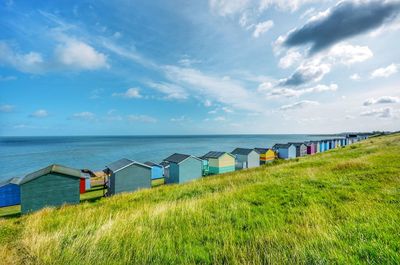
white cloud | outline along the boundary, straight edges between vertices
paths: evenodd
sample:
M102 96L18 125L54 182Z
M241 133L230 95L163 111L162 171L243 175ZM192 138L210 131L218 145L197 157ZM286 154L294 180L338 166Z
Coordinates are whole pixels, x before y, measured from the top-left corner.
M217 116L219 117L215 117L214 120L215 121L226 121L226 118L223 116Z
M262 22L255 25L255 29L253 33L253 37L256 38L260 37L263 34L268 31L274 26L274 22L272 20L268 20L263 22Z
M280 59L279 63L279 67L285 69L290 67L301 60L302 59L302 55L297 51L292 49L289 49L285 56Z
M153 117L145 115L128 115L127 117L129 121L134 122L152 123L156 123L157 121L158 120Z
M249 0L210 0L209 2L209 6L212 12L219 14L217 15L225 16L235 14L242 11L247 7L250 2Z
M13 112L15 108L15 106L6 104L2 105L0 105L0 112L7 113Z
M372 51L366 46L354 46L344 42L334 45L332 48L325 52L320 53L302 61L300 65L290 77L280 80L281 85L288 86L297 86L306 84L312 82L320 82L324 76L330 72L333 66L337 64L350 65L370 59L373 55ZM287 59L288 65L291 65L290 51L289 49L287 56L281 58L284 63ZM288 56L288 58L284 58Z
M193 65L194 64L202 63L201 62L201 60L193 59L188 56L189 55L184 55L183 58L178 61L179 64L185 67L189 67Z
M321 0L289 0L291 1L285 0L261 0L259 5L259 9L262 11L272 6L274 6L279 9L282 10L287 10L293 12L297 10L303 5L314 2L318 2Z
M373 57L373 54L369 47L365 46L354 46L344 42L343 42L333 46L328 53L328 56L332 57L332 60L335 60L343 64L348 65L356 63L365 61Z
M107 58L104 54L97 51L91 46L81 41L71 38L64 38L64 42L58 45L55 50L55 55L57 59L61 64L73 69L93 70L103 68L110 67L107 63Z
M303 101L296 102L292 104L284 105L280 107L280 110L285 111L287 110L300 109L310 106L314 106L319 105L319 103L315 101L305 100L301 100Z
M86 112L74 113L71 118L81 120L94 120L95 118L95 114L90 112L84 111Z
M397 20L391 23L388 23L384 24L379 28L373 31L369 34L372 37L377 37L383 34L388 32L400 30L400 19L397 19Z
M122 34L121 33L117 31L117 33L116 31L113 35L114 38L118 39L122 37Z
M392 108L388 107L384 108L374 109L367 111L365 111L360 114L362 116L378 117L381 118L388 118L392 117Z
M129 88L128 90L122 93L113 93L112 96L117 97L122 97L130 99L135 98L142 98L142 96L138 88Z
M21 53L16 51L5 42L0 40L0 65L10 66L22 72L29 73L38 73L43 71L44 66L44 62L43 58L41 54L33 51L26 53Z
M235 112L231 109L227 107L222 107L221 109L226 113L232 113Z
M308 18L308 17L312 16L315 12L315 8L312 7L312 8L307 9L300 17L300 19Z
M187 116L182 115L182 116L175 118L171 118L170 120L171 122L175 122L179 123L182 122L189 121L191 120L186 117Z
M34 112L31 115L30 113L30 117L41 118L47 117L48 116L48 112L46 110L42 109L38 110Z
M187 90L198 95L223 104L235 109L255 111L262 109L263 105L257 97L257 96L234 80L230 79L207 75L198 70L191 68L182 68L174 66L164 66L166 77L173 82L176 82L182 86L187 88Z
M361 79L361 76L359 74L355 73L356 74L352 74L350 77L350 79L354 80L355 81L356 81Z
M371 73L371 78L377 78L382 77L386 78L398 72L398 65L397 65L393 63L386 67L380 68L379 68L375 70Z
M299 97L305 94L318 93L330 91L336 91L338 88L337 84L332 84L328 86L326 85L317 85L312 87L300 89L293 89L281 87L277 87L266 90L264 89L260 89L259 91L264 94L268 97Z
M97 51L89 45L81 41L62 35L57 35L56 41L59 42L54 51L54 56L46 60L41 53L31 51L27 53L20 53L16 48L12 47L3 41L0 41L0 64L12 67L24 73L41 73L51 71L63 70L67 69L74 70L93 70L108 67L107 58L104 54Z
M212 106L212 102L209 100L205 100L204 105L206 107L211 107Z
M17 78L18 77L12 76L4 76L0 75L0 81L7 81L16 80Z
M373 98L368 99L362 104L365 106L367 106L375 104L389 104L400 103L400 99L399 97L385 96L381 96L383 97L375 98L377 99Z
M184 100L188 98L188 95L186 91L181 87L175 84L163 82L161 83L152 82L148 82L147 85L152 88L166 95L165 99L169 99L174 100L172 99L180 100Z

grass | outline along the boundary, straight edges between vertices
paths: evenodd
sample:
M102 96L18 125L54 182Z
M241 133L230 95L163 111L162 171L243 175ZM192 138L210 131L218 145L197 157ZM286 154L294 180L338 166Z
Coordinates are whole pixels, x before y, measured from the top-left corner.
M80 201L83 202L94 202L101 199L103 196L105 191L102 185L96 184L98 185L95 185L89 190L85 193L80 195ZM20 217L20 213L21 209L19 205L14 206L4 207L0 208L0 219L1 217L5 218ZM155 179L157 180L152 180L152 186L155 187L159 186L164 184L164 179Z
M225 264L286 264L290 263L309 264L400 264L400 134L378 138L313 156L290 161L276 163L249 170L209 177L183 185L169 185L94 201L87 201L75 206L65 206L58 209L47 209L19 218L0 219L0 260L6 264Z

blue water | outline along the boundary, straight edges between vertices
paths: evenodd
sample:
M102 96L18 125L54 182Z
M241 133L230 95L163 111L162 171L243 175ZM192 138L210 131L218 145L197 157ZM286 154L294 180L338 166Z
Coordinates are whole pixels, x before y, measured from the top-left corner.
M276 143L283 143L297 141L316 140L324 138L320 136L300 135L216 135L212 136L81 136L59 137L0 137L0 180L17 176L22 176L49 165L55 163L77 168L87 168L95 171L103 169L105 165L124 157L142 162L149 161L160 162L172 153L176 152L200 156L210 151L231 151L237 147L270 147Z

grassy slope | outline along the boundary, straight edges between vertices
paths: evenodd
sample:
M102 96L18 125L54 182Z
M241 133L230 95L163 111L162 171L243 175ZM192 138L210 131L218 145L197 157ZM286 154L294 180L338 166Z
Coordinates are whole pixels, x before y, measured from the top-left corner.
M207 178L185 185L160 187L74 206L69 206L58 209L47 209L28 216L0 221L0 263L73 264L122 264L131 263L146 264L230 263L234 264L283 263L400 263L400 135L373 139L348 147L281 164Z

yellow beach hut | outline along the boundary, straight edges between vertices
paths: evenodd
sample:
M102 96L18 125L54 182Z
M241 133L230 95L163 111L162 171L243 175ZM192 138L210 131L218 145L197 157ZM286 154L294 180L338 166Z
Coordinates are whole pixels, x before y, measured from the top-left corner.
M274 150L270 148L254 148L254 149L260 156L260 164L264 164L268 162L272 162L276 157L276 154Z
M208 162L209 172L207 173L212 174L218 174L230 172L235 171L235 156L229 153L225 152L218 152L212 151L208 153L201 157L201 159L209 161Z

